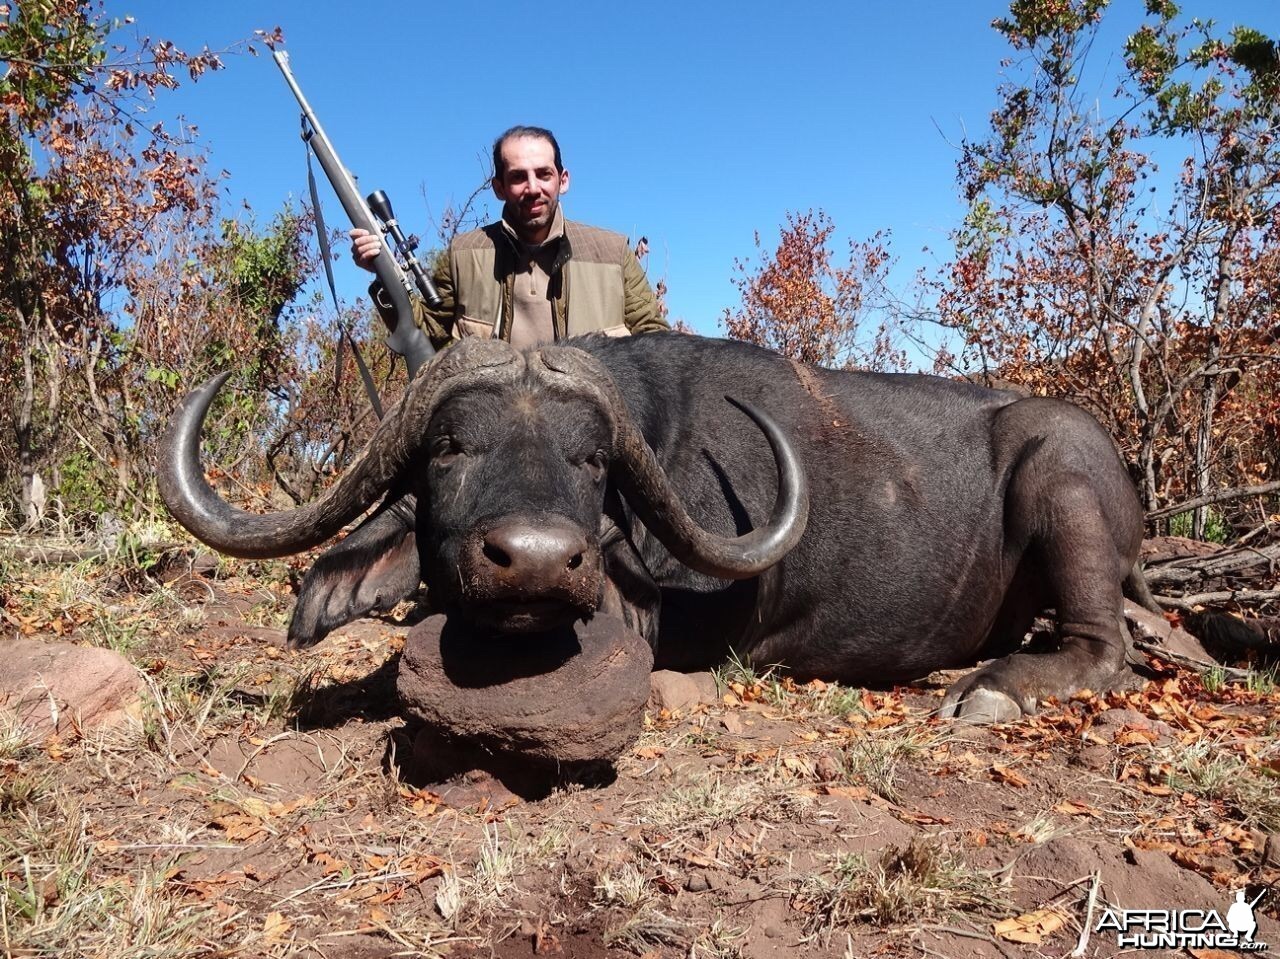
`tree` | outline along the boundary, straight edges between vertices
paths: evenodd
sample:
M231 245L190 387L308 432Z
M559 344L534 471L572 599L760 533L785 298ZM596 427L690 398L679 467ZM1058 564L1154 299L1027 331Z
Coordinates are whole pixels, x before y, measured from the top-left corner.
M943 353L940 366L958 370L980 369L1038 392L1065 393L1080 401L1104 421L1132 464L1146 507L1207 493L1215 483L1253 484L1277 466L1277 371L1280 331L1275 315L1280 259L1280 157L1276 137L1280 111L1280 62L1275 41L1244 27L1220 37L1210 21L1179 26L1180 9L1168 0L1147 0L1147 19L1128 37L1116 95L1099 99L1090 66L1109 60L1095 51L1109 0L1013 0L1009 16L994 23L1017 55L985 138L963 142L959 181L970 207L965 227L956 233L956 258L935 284L940 322L960 335L958 353ZM1204 534L1206 513L1196 509L1194 533ZM1156 163L1171 154L1177 164Z
M882 321L871 335L866 334L867 321L880 300L891 263L883 233L862 242L850 242L848 265L836 265L829 245L836 226L821 209L803 214L789 213L775 252L766 255L758 232L754 241L761 260L756 267L737 259L733 281L743 300L738 310L726 309L721 321L729 337L768 347L800 362L880 370L905 368L906 359L894 343L892 325Z
M165 41L116 42L124 24L106 20L100 3L83 0L25 0L20 4L0 3L0 58L6 66L0 81L0 193L0 236L4 245L0 274L0 333L5 357L0 383L14 402L3 413L15 442L0 458L6 480L18 475L23 512L32 518L31 488L38 470L55 471L78 456L106 463L115 471L113 502L120 506L133 486L138 424L142 417L127 370L131 334L117 307L155 262L157 239L207 222L214 199L214 187L202 174L202 158L189 140L139 120L139 109L163 91L178 88L180 71L193 81L222 66L221 54L205 49L192 56ZM77 454L69 453L68 431L80 442Z

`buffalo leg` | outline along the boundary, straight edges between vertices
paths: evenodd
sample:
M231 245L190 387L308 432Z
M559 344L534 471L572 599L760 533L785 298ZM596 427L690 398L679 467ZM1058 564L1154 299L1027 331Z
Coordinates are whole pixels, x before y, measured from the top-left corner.
M387 502L343 540L322 554L303 579L288 632L288 644L295 648L314 645L333 630L372 611L385 612L412 594L420 586L420 566L415 533L416 497L408 495Z
M1060 646L1053 651L1037 653L1017 652L996 660L953 685L944 701L942 714L979 722L1008 721L1033 712L1049 697L1065 698L1082 689L1102 690L1113 684L1123 669L1126 647L1122 623L1122 584L1132 560L1121 555L1117 542L1116 516L1111 516L1089 477L1076 471L1032 480L1035 509L1015 511L1030 518L1019 532L1034 556L1059 622Z

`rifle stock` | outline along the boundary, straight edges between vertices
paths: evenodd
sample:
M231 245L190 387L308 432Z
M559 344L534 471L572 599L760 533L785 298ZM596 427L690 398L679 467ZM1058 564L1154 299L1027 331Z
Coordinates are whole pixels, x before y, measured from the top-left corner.
M387 243L383 230L366 202L361 196L350 173L339 160L331 143L291 72L287 52L273 50L273 57L301 108L304 121L302 136L315 155L353 226L379 236L382 247L374 262L374 270L393 309L396 318L394 326L389 325L387 342L391 349L405 358L410 377L436 352L430 342L414 321L410 297L410 282Z

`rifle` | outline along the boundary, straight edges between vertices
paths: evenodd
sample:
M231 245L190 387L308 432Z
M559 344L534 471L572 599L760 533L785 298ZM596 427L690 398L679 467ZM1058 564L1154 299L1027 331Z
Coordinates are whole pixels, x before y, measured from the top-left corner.
M414 321L409 296L412 288L409 279L387 242L387 234L391 233L399 251L408 261L420 293L429 306L437 307L442 303L429 275L413 255L414 240L403 235L391 212L390 204L383 191L376 191L370 198L383 212L386 224L379 223L369 203L360 196L353 177L340 161L290 70L287 52L273 50L273 57L302 110L302 137L316 157L339 199L352 225L382 238L382 248L374 262L374 270L392 306L395 316L394 326L390 321L387 342L392 350L405 358L410 378L436 351ZM328 245L313 188L313 205L316 209L322 246ZM326 254L325 263L328 271L329 259Z

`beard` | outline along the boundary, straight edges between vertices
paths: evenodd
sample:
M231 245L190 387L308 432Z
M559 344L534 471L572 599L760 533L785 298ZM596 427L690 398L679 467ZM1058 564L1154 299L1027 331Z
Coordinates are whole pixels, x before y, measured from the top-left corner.
M517 232L523 236L547 228L553 221L559 204L554 198L550 200L542 200L537 204L530 204L531 207L541 206L536 213L520 204L508 203L505 212L508 221Z

